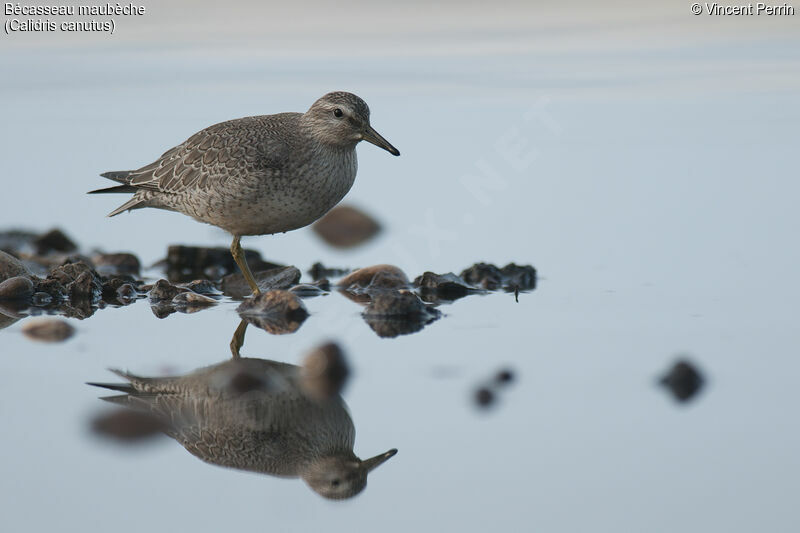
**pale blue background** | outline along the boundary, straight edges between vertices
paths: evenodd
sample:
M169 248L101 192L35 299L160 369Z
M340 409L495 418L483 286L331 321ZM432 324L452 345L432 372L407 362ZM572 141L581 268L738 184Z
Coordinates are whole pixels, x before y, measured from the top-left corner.
M368 145L359 147L360 173L348 200L374 214L387 229L375 243L345 254L326 247L308 230L244 241L270 258L306 269L316 260L342 267L394 262L413 277L425 270L458 271L476 261L533 263L543 276L539 288L516 303L507 295L472 297L442 308L446 316L417 335L379 340L359 317L359 307L336 294L307 301L312 316L295 335L276 337L251 328L243 353L297 363L308 348L332 338L346 347L356 374L345 394L357 428L356 451L363 458L396 446L399 454L372 475L366 492L350 502L325 502L301 483L206 466L168 439L133 450L95 439L87 430L90 417L103 407L85 381L111 381L105 367L122 367L143 374L188 370L222 360L238 318L230 302L204 312L156 320L145 303L97 312L66 345L38 345L21 336L20 322L0 333L0 420L3 430L0 527L5 531L99 531L268 529L278 531L442 531L796 531L800 433L794 421L798 396L798 285L797 134L800 129L800 35L797 18L691 16L688 2L642 3L440 4L247 4L174 2L137 19L118 18L116 35L17 34L0 38L1 182L0 227L63 228L87 248L134 251L147 264L162 258L169 243L228 245L225 233L174 214L155 211L104 218L121 200L83 194L104 184L99 172L141 166L208 124L234 117L304 109L325 92L340 89L355 91L371 105L374 127L403 152L399 159ZM684 352L708 374L709 384L695 403L679 407L653 384L657 375ZM471 389L503 364L512 366L520 377L491 414L477 413L468 400Z

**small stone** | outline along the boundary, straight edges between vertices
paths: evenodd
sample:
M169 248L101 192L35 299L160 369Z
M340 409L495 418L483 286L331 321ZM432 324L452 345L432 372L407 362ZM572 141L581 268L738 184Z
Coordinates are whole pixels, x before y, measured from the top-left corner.
M156 303L164 301L172 301L179 293L188 291L187 290L173 285L166 280L160 278L152 287L149 292L149 298L151 303Z
M116 293L119 300L126 303L134 300L138 298L138 293L133 285L129 283L124 283L117 288Z
M264 293L274 290L281 289L287 289L299 282L302 273L294 266L287 266L254 273L254 278L260 290ZM250 287L245 280L243 275L237 272L224 277L221 282L220 286L223 293L235 299L241 299L249 296L252 292Z
M322 279L309 284L298 284L288 290L293 293L301 297L301 298L318 296L326 294L330 292L330 282L326 279Z
M123 442L138 442L160 434L167 430L166 424L154 414L126 409L115 411L97 416L92 421L91 426L94 432L99 435Z
M35 282L35 290L38 292L42 292L50 295L53 301L61 301L67 298L67 294L66 290L61 283L53 279L46 279L42 280L38 279Z
M208 295L213 295L220 294L216 287L212 282L208 280L199 279L180 285L183 287L191 291L199 294Z
M304 359L301 372L301 386L306 395L318 401L328 400L340 394L348 378L350 372L344 355L339 346L333 343L328 343L313 350Z
M470 286L461 278L452 273L448 273L440 275L432 272L426 272L414 280L414 285L420 288L420 291L424 298L432 300L441 300L452 301L468 295L477 290Z
M364 315L363 317L368 326L381 338L395 338L402 335L407 335L419 332L425 328L424 327L436 319L422 320L414 320L400 319L388 317L380 317Z
M312 228L317 235L330 245L339 248L350 248L365 243L376 235L381 229L379 224L370 216L358 209L344 205L335 207L328 212L325 216L313 224Z
M93 300L99 297L102 292L102 284L98 273L90 266L85 262L81 260L73 262L67 262L53 269L48 276L47 280L54 280L61 284L66 292L70 299L84 299ZM40 290L50 292L43 289L40 284ZM67 261L73 260L68 258Z
M59 313L65 317L70 318L84 319L92 316L97 308L91 300L85 298L72 301L71 299L61 304L58 309Z
M164 301L153 304L150 305L151 311L157 319L163 319L177 312L176 307L169 302Z
M393 317L400 317L412 319L417 318L429 319L433 316L438 316L439 312L434 308L427 306L413 293L409 291L387 291L373 296L371 301L363 313L366 315L372 316Z
M363 313L363 317L369 326L382 338L392 338L398 336L417 332L440 317L441 313L432 306L426 306L414 293L407 291L384 291L373 295L369 304Z
M514 263L510 263L501 269L492 264L482 263L477 263L461 272L461 277L469 284L489 290L496 290L502 288L509 292L515 292L531 290L536 288L537 274L535 268L530 265L519 266Z
M237 309L240 316L248 322L273 334L282 334L295 332L309 315L305 306L297 296L287 290L271 290L257 295L242 302Z
M76 300L83 299L92 300L98 297L102 291L102 287L99 283L98 279L90 272L84 272L78 276L78 278L67 286L70 300Z
M33 243L36 248L37 255L45 255L50 252L70 253L76 250L77 248L73 241L66 236L61 230L56 228L49 231L36 238Z
M407 288L409 285L409 281L405 273L399 268L393 265L381 264L359 269L341 279L338 285L345 290L351 290L355 288L374 289Z
M493 404L495 400L495 395L492 390L486 387L480 387L475 391L474 398L475 402L479 408L487 408Z
M514 263L510 263L501 269L501 273L504 277L503 284L505 289L511 291L515 290L520 291L532 290L536 288L537 278L537 273L535 268L530 265L519 266Z
M118 290L122 285L130 285L135 288L139 283L136 279L128 275L119 275L105 280L102 284L102 298L105 300L113 300L118 299L119 295Z
M509 369L505 369L498 371L495 377L494 382L499 385L505 385L509 384L513 382L515 378L513 371Z
M210 297L189 291L178 293L172 300L172 304L179 307L205 307L217 304L217 301Z
M686 360L678 360L672 367L660 380L661 384L670 390L676 400L681 402L685 402L693 398L700 390L704 384L704 380L699 370L690 362Z
M20 301L30 299L34 293L34 285L32 281L26 277L17 276L7 279L0 284L0 300L9 300Z
M52 343L65 341L74 335L76 329L63 319L46 318L42 319L32 320L25 323L22 327L23 334L33 340Z
M13 277L17 277L21 276L30 278L31 274L30 272L19 259L5 252L0 251L0 282Z
M109 254L96 254L92 257L92 261L99 273L107 275L123 274L139 276L141 266L139 260L135 255L128 253L113 253Z
M460 277L468 283L474 286L480 287L489 290L496 290L503 286L503 275L499 268L494 265L485 263L477 263L461 272Z

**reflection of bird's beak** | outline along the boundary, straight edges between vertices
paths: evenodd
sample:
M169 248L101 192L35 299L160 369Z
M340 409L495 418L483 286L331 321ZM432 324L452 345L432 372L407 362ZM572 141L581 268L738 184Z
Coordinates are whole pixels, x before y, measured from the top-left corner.
M368 125L365 130L363 134L363 139L377 146L386 150L395 156L399 156L400 152L370 126Z
M361 466L366 472L370 472L382 464L397 453L397 449L392 449L384 453L368 459L362 461Z

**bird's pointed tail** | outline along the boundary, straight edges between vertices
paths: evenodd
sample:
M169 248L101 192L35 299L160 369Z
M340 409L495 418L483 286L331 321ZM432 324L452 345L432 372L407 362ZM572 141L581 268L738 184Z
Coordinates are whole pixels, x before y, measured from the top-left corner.
M112 171L103 173L102 172L101 176L111 180L123 184L115 186L90 191L86 194L126 193L137 193L137 188L129 184L129 177L132 171ZM137 208L142 201L134 197L129 200L106 216L112 217L128 210Z

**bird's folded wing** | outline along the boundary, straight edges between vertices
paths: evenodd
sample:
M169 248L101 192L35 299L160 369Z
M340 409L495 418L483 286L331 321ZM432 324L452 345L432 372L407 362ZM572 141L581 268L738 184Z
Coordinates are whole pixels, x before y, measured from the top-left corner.
M131 173L129 184L135 187L169 193L177 193L190 189L204 189L208 187L221 185L231 178L255 177L280 174L289 149L286 143L268 135L254 122L245 118L214 125L197 133L181 144L167 151L156 161Z

